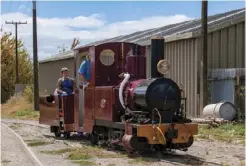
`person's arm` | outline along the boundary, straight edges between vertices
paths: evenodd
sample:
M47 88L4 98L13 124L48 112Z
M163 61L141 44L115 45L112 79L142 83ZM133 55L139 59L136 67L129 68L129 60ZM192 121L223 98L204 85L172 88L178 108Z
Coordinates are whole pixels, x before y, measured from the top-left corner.
M81 82L85 82L88 83L88 82L84 77L82 73L79 73L80 79Z
M81 82L85 82L88 83L88 82L84 77L84 76L86 69L86 65L85 60L80 66L78 73L79 73L80 80Z
M56 92L61 93L67 93L63 91L62 92L61 87L62 79L59 79L56 86Z
M76 82L73 78L72 80L73 90L73 92L76 92L77 88L76 86Z

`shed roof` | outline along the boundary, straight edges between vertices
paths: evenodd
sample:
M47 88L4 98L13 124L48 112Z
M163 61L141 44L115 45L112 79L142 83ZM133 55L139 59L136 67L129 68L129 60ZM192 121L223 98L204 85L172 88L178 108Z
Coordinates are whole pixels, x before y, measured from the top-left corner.
M58 54L51 57L47 58L43 60L40 60L39 63L43 63L55 61L59 60L63 60L67 59L72 58L74 57L74 53L73 50L68 50L70 51L67 51L63 53Z
M86 45L77 47L77 48L82 47L83 47L102 44L108 42L126 42L135 43L141 45L146 46L151 44L151 37L156 35L164 37L166 39L174 38L174 36L183 36L187 39L187 36L183 34L189 34L190 37L198 35L201 31L201 18L169 25L157 28L154 28L142 31L135 32L130 34L116 37L99 41L94 42ZM210 16L208 18L208 31L210 32L219 29L241 22L245 21L245 8L235 10ZM182 38L179 37L178 39Z

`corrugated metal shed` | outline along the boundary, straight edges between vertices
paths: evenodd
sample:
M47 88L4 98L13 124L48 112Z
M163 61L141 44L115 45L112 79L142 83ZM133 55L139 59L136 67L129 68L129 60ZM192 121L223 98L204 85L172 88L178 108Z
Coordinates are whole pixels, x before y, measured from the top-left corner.
M150 40L152 36L156 36L156 35L160 36L167 37L167 38L174 35L180 35L188 32L192 32L195 36L199 35L201 27L201 19L194 19L196 20L187 21L175 24L165 26L157 28L150 29L143 31L135 32L128 35L124 35L91 43L81 47L83 47L93 45L97 45L102 44L108 42L133 42L145 46L150 45ZM232 11L220 14L213 15L208 17L208 26L209 32L211 32L218 29L232 25L245 20L245 8L241 9L235 10Z

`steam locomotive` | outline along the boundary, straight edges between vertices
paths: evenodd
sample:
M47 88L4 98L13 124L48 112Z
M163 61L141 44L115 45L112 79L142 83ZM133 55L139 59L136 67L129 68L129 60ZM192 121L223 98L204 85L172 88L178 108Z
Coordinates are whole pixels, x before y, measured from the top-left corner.
M193 143L193 136L198 134L198 124L194 123L183 115L183 110L181 107L181 90L177 84L170 78L163 77L168 70L168 64L166 60L162 60L164 55L164 39L159 37L151 38L151 78L146 78L146 58L148 55L145 47L132 43L120 43L122 42L107 43L78 48L74 50L75 55L74 62L74 77L78 84L80 83L77 72L76 72L85 55L90 54L91 70L91 81L88 87L83 90L79 88L72 95L62 96L60 101L57 96L52 95L46 96L40 96L40 124L50 125L51 132L54 132L56 137L64 136L65 138L69 138L71 132L80 132L89 133L91 144L106 144L113 147L122 147L128 151L142 151L154 149L162 150L173 149L177 149L186 151ZM60 109L63 114L58 114ZM62 106L59 108L59 101Z

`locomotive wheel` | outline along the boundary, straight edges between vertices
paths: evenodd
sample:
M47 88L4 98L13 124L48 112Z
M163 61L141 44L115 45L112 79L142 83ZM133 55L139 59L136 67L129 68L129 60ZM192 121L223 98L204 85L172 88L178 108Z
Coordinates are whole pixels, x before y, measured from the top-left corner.
M54 132L56 137L60 137L61 136L61 132L59 127L57 127L55 131L56 132Z
M63 134L65 139L68 139L70 136L70 132L64 132Z

